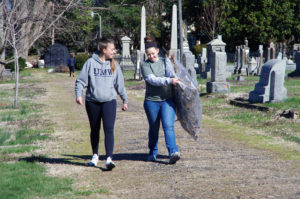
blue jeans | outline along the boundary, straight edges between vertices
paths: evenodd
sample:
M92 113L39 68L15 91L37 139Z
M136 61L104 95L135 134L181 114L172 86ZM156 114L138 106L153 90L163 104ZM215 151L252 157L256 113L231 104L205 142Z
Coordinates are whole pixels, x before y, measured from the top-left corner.
M159 102L155 101L145 100L144 103L144 107L148 120L149 126L148 139L149 155L153 155L156 156L158 152L158 143L159 135L160 121L162 122L163 130L164 130L166 147L167 147L169 154L169 156L173 153L178 151L174 129L175 115L175 105L173 99L167 99L169 100Z

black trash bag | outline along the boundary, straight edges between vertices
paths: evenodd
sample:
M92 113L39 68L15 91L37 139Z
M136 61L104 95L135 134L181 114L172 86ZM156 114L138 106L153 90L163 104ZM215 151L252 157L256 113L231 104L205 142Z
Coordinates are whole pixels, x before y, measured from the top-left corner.
M180 122L180 123L184 130L190 134L195 140L198 140L200 133L202 117L202 108L198 89L198 85L185 68L181 63L174 59L172 61L168 58L166 58L165 63L170 64L174 67L176 76L180 82L175 86L174 85L175 96L176 112L177 118Z

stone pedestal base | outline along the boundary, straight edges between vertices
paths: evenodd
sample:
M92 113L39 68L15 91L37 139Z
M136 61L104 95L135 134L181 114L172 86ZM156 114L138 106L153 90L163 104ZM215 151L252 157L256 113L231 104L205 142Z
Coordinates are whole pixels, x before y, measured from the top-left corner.
M206 87L207 93L223 93L230 92L230 83L228 82L207 82Z
M175 59L178 60L179 60L180 54L179 55L179 50L174 49L170 49L172 50L169 50L169 56L175 55Z
M140 71L141 70L135 70L134 79L137 80L141 80L142 78Z

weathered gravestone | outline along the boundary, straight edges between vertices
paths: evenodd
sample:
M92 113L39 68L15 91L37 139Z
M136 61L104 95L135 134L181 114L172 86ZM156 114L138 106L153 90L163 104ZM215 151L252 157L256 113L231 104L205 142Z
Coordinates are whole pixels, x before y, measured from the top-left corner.
M269 48L267 48L267 56L266 60L268 61L274 59L276 59L275 54L276 52L275 45L272 41L269 46Z
M185 51L183 54L183 58L182 62L184 66L185 66L189 73L196 82L197 82L197 77L196 72L194 66L195 61L195 57L191 51Z
M69 51L68 51L67 47L61 44L56 43L56 44L50 46L45 53L45 67L53 67L64 66L68 66Z
M120 64L120 65L122 68L123 69L129 69L134 68L134 65L131 59L130 50L130 43L131 39L129 37L125 36L121 38L122 44L122 60Z
M262 66L263 66L263 45L259 45L259 51L258 64L257 75L260 75Z
M288 76L293 77L299 77L300 75L300 51L297 51L295 55L296 66L296 70L291 73L288 74Z
M249 62L248 65L248 72L249 74L253 74L257 72L255 70L257 67L257 62L255 58L253 57L252 57Z
M209 70L207 66L207 50L206 48L202 48L201 53L201 55L198 55L197 60L198 64L199 68L198 66L198 71L196 72L200 73L200 74L202 78L207 78L207 73Z
M189 48L187 31L187 27L186 23L182 23L184 24L182 28L184 33L183 38L183 52L182 63L188 71L189 73L195 81L196 83L197 81L197 76L196 71L194 67L195 63L195 57L193 53L189 50L191 48Z
M285 87L284 86L284 81L285 73L286 61L282 60L273 59L265 63L262 68L259 82L256 84L254 90L249 93L249 101L253 103L257 103L276 102L283 101L287 96L287 91Z
M226 82L226 71L227 59L227 55L225 51L225 47L226 43L223 42L221 36L218 36L218 38L214 40L207 44L210 53L209 54L209 60L211 71L211 81L206 83L207 89L206 87L207 93L212 93L216 92L217 93L230 92L230 86L229 82Z

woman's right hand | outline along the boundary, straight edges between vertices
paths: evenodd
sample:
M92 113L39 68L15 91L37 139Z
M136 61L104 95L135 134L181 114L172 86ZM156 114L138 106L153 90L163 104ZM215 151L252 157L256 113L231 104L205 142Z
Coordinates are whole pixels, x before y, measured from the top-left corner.
M81 96L79 97L77 97L76 100L77 104L82 105L83 105L83 100Z
M175 85L180 81L176 78L171 78L172 80L172 84Z

